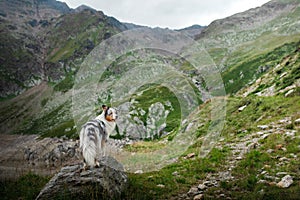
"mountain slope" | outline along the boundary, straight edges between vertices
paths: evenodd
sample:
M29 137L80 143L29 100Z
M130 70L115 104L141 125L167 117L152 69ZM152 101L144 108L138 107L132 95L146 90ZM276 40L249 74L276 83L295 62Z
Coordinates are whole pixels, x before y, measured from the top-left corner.
M200 33L197 37L199 42L203 43L210 54L223 73L222 75L227 93L234 93L246 85L254 81L262 75L268 67L260 65L259 61L262 57L267 56L269 52L286 44L286 43L297 42L300 40L300 36L299 32L300 28L300 12L299 1L287 1L273 0L260 7L222 19L215 21ZM286 55L283 51L278 56L279 60ZM250 62L256 62L251 66ZM259 70L263 67L265 70Z
M91 50L95 46L112 35L120 32L126 30L126 26L122 24L112 17L107 17L103 13L84 7L78 10L69 9L66 4L54 0L8 1L1 1L1 21L0 25L2 30L0 36L1 44L6 44L1 46L0 52L1 70L1 81L0 96L4 98L10 96L14 96L19 94L25 90L44 81L53 82L57 82L61 80L65 77L71 76L78 67L82 60Z
M139 26L119 23L115 18L105 16L102 12L84 7L76 11L65 9L61 9L52 13L55 17L59 11L59 16L35 26L27 25L26 27L31 29L32 33L23 35L18 31L9 29L9 24L6 18L2 17L4 30L1 34L3 41L9 39L8 48L1 51L3 64L1 66L1 86L3 97L17 94L43 81L48 83L49 88L53 88L53 94L40 99L40 113L31 113L27 109L28 113L20 126L13 126L15 120L22 121L14 117L10 122L11 128L3 126L2 130L13 130L19 133L28 133L32 132L48 136L62 135L75 136L76 131L71 112L71 91L76 73L85 56L102 41L119 32ZM205 45L206 49L221 71L226 90L229 95L254 82L261 76L276 66L284 57L289 55L298 48L300 37L297 27L299 26L299 1L284 2L275 0L260 7L222 19L216 21L204 29L198 26L187 28L179 31L197 30L201 32L198 38L198 42ZM158 61L162 63L169 63L185 74L191 66L183 60L175 59L171 56L165 56L163 52L130 52L114 61L110 67L108 80L116 80L133 66L138 65L145 66ZM2 116L18 116L18 110L10 109L2 105L0 111L7 114ZM140 116L138 123L146 124L147 116ZM46 1L47 11L51 10L53 1ZM296 75L294 78L287 87L296 83L298 79ZM190 82L194 82L193 74L189 74ZM154 29L158 35L164 29ZM195 88L200 88L197 81L193 83ZM202 80L201 87L205 89L205 84ZM64 130L72 130L66 134ZM148 114L147 108L143 113ZM22 24L18 24L18 28L22 27ZM19 43L26 43L20 47ZM143 103L138 106L144 108ZM8 122L3 120L2 125ZM143 100L148 98L138 97ZM58 2L58 6L64 6ZM23 99L26 105L27 99ZM59 110L65 110L59 114ZM297 66L293 71L298 70ZM138 116L132 115L133 118Z

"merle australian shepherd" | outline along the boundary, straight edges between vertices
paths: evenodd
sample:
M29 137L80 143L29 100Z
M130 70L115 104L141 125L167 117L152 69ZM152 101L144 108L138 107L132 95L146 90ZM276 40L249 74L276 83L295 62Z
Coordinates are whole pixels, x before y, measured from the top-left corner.
M108 107L104 105L102 106L103 112L94 119L89 121L83 125L80 134L80 148L83 156L84 162L84 169L87 167L99 167L99 163L98 160L102 153L102 156L105 156L105 144L110 135L114 130L116 126L117 113L116 109Z

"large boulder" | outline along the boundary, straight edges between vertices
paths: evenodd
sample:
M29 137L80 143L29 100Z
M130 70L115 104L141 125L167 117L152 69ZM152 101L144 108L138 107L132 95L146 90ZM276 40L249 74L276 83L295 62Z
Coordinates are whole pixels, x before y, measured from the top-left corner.
M110 157L106 157L105 161L102 161L99 168L94 168L86 170L82 170L83 165L79 164L63 167L60 172L51 179L40 193L36 199L38 200L61 199L121 199L121 195L127 187L127 176L122 167L117 161Z

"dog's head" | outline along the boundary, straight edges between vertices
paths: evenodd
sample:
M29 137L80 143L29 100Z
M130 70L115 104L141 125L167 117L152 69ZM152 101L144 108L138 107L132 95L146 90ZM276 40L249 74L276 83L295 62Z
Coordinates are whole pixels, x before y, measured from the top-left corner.
M104 113L105 119L110 122L113 122L118 118L117 111L115 108L112 108L104 105L102 106Z

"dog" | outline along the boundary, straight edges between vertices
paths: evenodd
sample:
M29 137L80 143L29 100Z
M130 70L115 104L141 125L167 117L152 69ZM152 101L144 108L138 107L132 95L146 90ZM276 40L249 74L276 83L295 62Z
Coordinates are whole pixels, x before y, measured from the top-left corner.
M89 121L83 125L80 134L80 148L84 161L84 169L87 167L99 167L100 165L98 161L100 157L101 151L104 158L105 154L105 144L108 140L109 136L115 129L116 125L117 113L116 109L109 107L105 105L101 105L103 110L101 114L94 119Z

